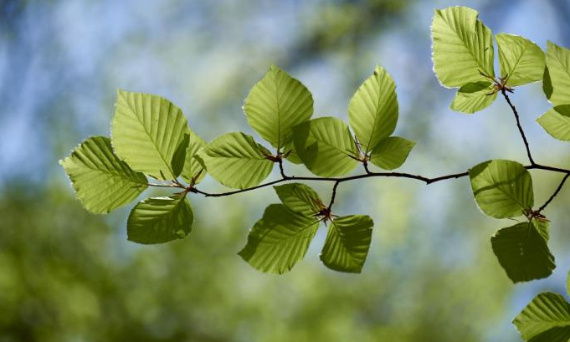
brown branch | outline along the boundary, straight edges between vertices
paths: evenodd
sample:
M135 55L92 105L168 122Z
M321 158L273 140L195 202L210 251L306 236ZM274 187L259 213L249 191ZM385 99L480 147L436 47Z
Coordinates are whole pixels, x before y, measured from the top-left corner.
M550 203L558 194L561 190L566 181L570 175L570 173L566 173L562 180L555 191L551 196L537 211L538 214L540 214Z
M531 153L529 144L523 129L521 125L519 116L516 108L512 103L510 100L509 96L507 94L507 89L503 87L501 90L501 92L503 96L512 110L515 117L517 126L520 134L523 140L528 158L532 166L536 164L533 159Z

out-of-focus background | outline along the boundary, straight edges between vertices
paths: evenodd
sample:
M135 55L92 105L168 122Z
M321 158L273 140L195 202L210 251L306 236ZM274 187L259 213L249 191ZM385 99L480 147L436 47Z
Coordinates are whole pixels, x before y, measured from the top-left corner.
M224 132L240 130L252 134L240 107L244 98L273 62L306 84L314 95L316 116L335 116L347 120L347 103L359 84L380 64L390 72L398 85L400 119L396 133L418 143L403 171L431 176L462 171L486 159L503 158L527 162L512 114L501 98L489 109L472 116L452 112L448 108L455 91L441 88L432 72L429 27L434 9L458 4L474 7L494 33L506 32L523 35L545 48L547 39L570 47L570 5L566 0L524 1L417 1L387 0L337 1L27 0L0 0L0 342L15 341L485 341L501 342L521 340L510 321L540 290L563 292L570 261L570 213L567 209L570 191L566 188L546 212L552 223L551 248L557 259L557 269L549 279L513 286L492 254L489 238L497 230L514 222L487 219L474 205L467 178L427 185L406 179L371 179L341 185L336 207L340 214L370 214L375 222L372 246L362 275L348 275L327 270L317 259L326 232L319 232L304 260L285 276L265 275L248 266L236 253L245 244L248 230L277 197L270 188L225 198L190 197L197 216L194 231L187 239L164 245L141 246L126 241L125 224L130 206L106 216L91 215L80 206L58 161L89 135L108 135L117 88L163 95L182 108L192 128L207 141ZM538 83L518 89L512 98L520 113L537 161L569 167L568 146L549 137L534 121L549 106ZM536 203L545 201L558 183L560 176L534 171ZM314 184L324 198L330 196L330 185ZM210 179L202 186L213 192L223 189ZM286 164L291 173L307 172Z

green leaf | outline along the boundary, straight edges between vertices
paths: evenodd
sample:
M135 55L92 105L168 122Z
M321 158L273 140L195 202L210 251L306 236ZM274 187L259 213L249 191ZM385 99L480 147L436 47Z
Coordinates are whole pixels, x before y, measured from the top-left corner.
M480 81L478 82L468 83L462 86L457 92L450 107L452 110L469 114L471 114L484 109L493 103L497 96L497 92L494 91L493 83L486 81Z
M522 222L510 227L501 229L491 238L492 248L499 262L506 272L508 277L515 283L548 277L555 268L554 257L550 252L545 238L537 229L533 223L529 222ZM542 225L543 234L545 227L547 234L548 225Z
M535 342L566 342L570 340L570 306L562 295L549 292L538 294L532 301L513 321L513 323L521 334L524 340Z
M297 153L307 168L314 174L325 177L338 176L343 175L353 170L359 162L351 157L358 157L358 151L352 136L347 125L339 119L330 117L322 117L299 125L294 128L294 140Z
M548 111L538 118L537 121L543 128L543 129L553 137L559 140L566 141L570 141L570 104L568 105L560 105L553 108Z
M172 166L176 151L181 149L187 132L187 121L180 109L167 100L159 96L140 93L136 93L119 90L112 126L112 141L116 154L136 171L143 172L157 179L175 179L179 174L179 170L175 170Z
M501 78L507 80L506 85L512 87L518 86L542 80L545 66L545 55L541 48L531 41L520 36L508 34L497 34L496 37L499 54L499 62L501 73Z
M132 209L127 222L127 228L128 240L143 244L155 244L168 242L173 240L185 238L192 231L193 217L193 212L189 201L185 196L177 195L173 195L169 197L152 197L140 202Z
M546 61L546 65L548 69L548 74L552 91L551 95L548 99L555 105L570 104L570 50L559 46L549 41L547 44Z
M313 217L321 210L322 202L318 194L313 189L306 185L301 183L292 183L274 187L277 194L285 206L290 210L308 217Z
M543 84L542 88L545 95L547 99L550 99L553 93L552 80L551 80L548 68L546 67L544 71L543 80Z
M94 213L107 213L132 201L148 187L148 183L144 174L134 171L124 162L119 159L113 152L109 137L96 136L87 139L72 151L71 155L59 162L69 177L81 203L86 209Z
M218 137L201 151L200 156L202 158L208 172L211 176L221 183L229 187L242 189L254 186L260 184L270 173L273 167L273 162L266 158L271 153L261 145L256 143L252 137L243 133L234 132L222 135Z
M362 215L350 215L352 216L339 217L332 220L330 224L326 240L320 257L322 261L328 268L339 271L354 273L360 273L367 257L371 241L373 222L370 217Z
M171 163L172 169L175 175L179 175L182 171L185 164L186 152L187 151L190 139L190 134L184 134L184 137L182 141L179 145L174 154Z
M460 87L470 82L487 81L490 80L480 74L483 73L490 77L494 77L494 59L493 36L491 30L478 19L478 11L465 7L451 7L441 10L436 10L431 29L432 34L433 50L432 56L434 64L434 70L441 84L447 87Z
M372 76L367 79L359 88L350 101L349 106L349 124L353 129L362 147L362 149L366 154L375 148L380 140L389 136L394 132L398 118L398 104L394 81L384 68L377 66Z
M370 161L382 169L391 170L398 168L405 162L409 154L415 145L415 142L399 137L389 137L380 141L371 153Z
M293 78L284 71L273 65L263 79L254 86L245 101L244 107L244 111L251 127L259 133L261 137L272 144L275 148L280 149L291 141L292 137L291 128L296 125L309 120L313 113L313 101L312 96L308 89L301 83L297 80Z
M253 267L261 271L265 272L282 274L288 271L299 261L303 258L319 226L319 222L316 217L307 217L301 214L296 213L288 209L283 204L273 204L266 208L262 219L256 222L249 234L247 244L238 254Z
M477 165L468 171L471 180L471 184L475 199L480 209L486 214L492 217L499 218L508 218L522 215L523 210L532 208L534 201L531 175L522 165L514 161L502 160L492 160Z
M205 141L200 138L197 134L190 130L189 136L190 136L188 147L186 150L186 155L183 169L181 175L184 180L190 184L194 178L194 184L198 184L205 176L206 172L199 160L196 158L198 153L207 145Z

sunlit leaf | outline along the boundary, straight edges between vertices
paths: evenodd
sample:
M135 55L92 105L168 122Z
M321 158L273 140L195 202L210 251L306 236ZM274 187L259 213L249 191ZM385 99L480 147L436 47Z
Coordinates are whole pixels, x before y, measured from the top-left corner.
M261 145L256 143L252 137L243 133L234 132L219 136L206 147L199 154L203 161L209 174L219 182L229 187L238 188L245 188L257 185L263 181L270 174L274 163L266 158L271 153Z
M301 83L276 66L271 66L264 78L255 85L245 101L244 108L245 113L252 128L260 134L262 138L271 143L275 148L280 149L291 141L292 137L291 128L296 125L309 120L313 112L313 101L312 96L308 89Z
M98 136L89 138L73 150L70 156L60 161L71 181L79 200L86 209L94 213L107 213L132 201L147 188L147 180L143 173L133 171L127 164L114 155L109 138Z
M506 79L506 86L514 87L542 80L545 66L545 55L541 48L531 41L520 36L502 33L496 35L499 55L499 62L501 74L501 78Z
M352 136L347 125L340 119L329 117L322 117L299 125L294 128L294 140L297 153L307 168L315 174L323 177L338 176L345 174L353 170L357 166L358 161L352 158L358 157L358 151Z
M522 165L514 161L502 160L492 160L477 165L468 171L471 180L471 184L475 199L480 209L487 215L497 218L505 218L518 216L522 215L523 210L532 208L534 201L531 175Z
M303 258L319 226L319 223L316 217L308 217L290 210L282 204L273 204L266 208L262 219L256 222L249 234L247 244L238 254L253 267L261 271L265 272L282 274L288 271L299 261Z
M547 44L546 61L546 65L548 69L548 74L550 81L550 85L552 88L552 92L549 98L552 103L557 106L557 105L570 104L570 50L559 46L549 41Z
M393 133L397 123L398 117L398 104L394 81L384 68L377 66L373 75L366 80L359 88L352 98L349 105L349 124L353 129L365 153L369 152L377 145L380 140L389 136Z
M185 238L192 231L193 217L193 212L189 202L185 196L177 195L173 195L169 197L152 197L140 202L132 209L127 222L127 228L128 240L143 244L155 244L168 242L173 240Z
M554 258L549 249L547 243L547 239L541 233L548 234L548 224L535 222L534 224L530 222L522 222L510 227L501 229L491 238L492 248L499 262L506 272L508 277L515 283L548 277L555 268ZM541 229L540 233L537 227Z
M480 73L494 78L494 59L493 36L491 30L478 19L478 11L465 7L450 7L442 10L436 10L431 27L434 70L441 84L447 87L460 87L471 82L490 81Z
M207 145L205 141L200 138L197 134L190 130L189 137L189 142L188 147L186 150L186 155L183 169L181 175L183 179L189 183L190 183L193 178L196 185L203 179L206 173L202 165L196 157L198 153L202 149Z
M399 137L389 137L380 141L371 153L370 161L382 169L391 170L398 168L405 162L409 154L415 145L415 142Z
M322 202L319 196L313 189L306 185L301 183L291 183L274 187L277 194L284 205L290 210L304 215L309 217L314 216L319 212L321 208L318 204Z
M371 218L363 215L352 215L343 217L334 218L329 225L328 234L320 258L327 267L334 270L353 273L360 273L367 257L370 245L372 232L373 222Z
M568 105L563 105L557 106L549 110L537 119L537 122L542 126L545 131L555 138L564 141L570 141L570 104Z
M450 107L453 110L464 113L471 114L484 109L493 103L497 96L497 92L494 91L493 87L493 83L486 81L480 81L478 82L468 83L462 86L457 92Z
M133 169L147 174L157 179L175 179L181 170L174 170L172 164L176 151L180 149L185 140L185 133L187 133L187 121L180 109L167 100L159 96L140 93L136 93L119 90L114 118L112 124L112 143L117 155Z
M179 145L172 158L171 166L173 171L175 175L179 175L182 171L185 164L186 154L188 147L190 139L190 134L185 132L183 141Z
M570 339L570 306L562 295L549 292L539 294L533 299L513 321L514 326L515 325L525 341L540 342L568 342Z

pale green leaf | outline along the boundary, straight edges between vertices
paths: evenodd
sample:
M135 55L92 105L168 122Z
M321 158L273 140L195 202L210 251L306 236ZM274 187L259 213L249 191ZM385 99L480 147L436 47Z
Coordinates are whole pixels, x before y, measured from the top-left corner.
M288 271L299 261L303 258L319 226L319 222L316 217L308 217L290 210L282 204L273 204L266 208L262 219L256 222L249 234L247 244L238 254L253 267L261 271L265 272L282 274Z
M244 107L244 111L251 127L259 133L261 137L272 144L275 148L280 149L291 141L292 137L291 128L296 125L309 120L313 113L313 101L312 96L308 89L301 83L276 66L271 66L265 77L254 86L245 101Z
M357 166L358 161L352 158L358 157L358 151L355 143L347 125L340 119L329 117L322 117L299 125L294 128L294 140L297 153L307 168L313 173L320 176L326 177L343 175L353 170Z
M514 326L515 325L525 341L540 342L568 342L570 339L570 306L562 295L549 292L538 294L522 311L513 321Z
M520 36L509 34L496 34L499 56L499 62L501 73L501 78L506 80L506 85L512 87L518 86L542 80L545 67L545 55L541 48L533 42Z
M359 88L350 101L349 106L349 123L360 143L364 152L368 153L377 145L380 140L389 136L394 132L398 118L398 104L394 81L384 68L377 66L372 76L367 79Z
M447 87L460 87L470 82L489 81L481 73L494 78L494 59L493 36L491 30L478 19L478 11L465 7L450 7L442 10L436 10L431 28L432 36L432 56L434 64L434 70L441 84Z
M182 141L179 145L174 154L171 163L172 169L175 175L180 175L182 171L185 164L186 154L188 147L190 138L190 134L186 133Z
M200 138L197 134L190 130L189 137L189 142L188 147L186 150L186 155L183 169L181 175L184 180L190 183L194 180L194 184L198 184L205 176L206 172L199 160L196 158L198 153L207 145L205 141Z
M177 195L173 195L168 197L162 197L148 198L140 202L132 209L127 222L127 228L128 240L143 244L155 244L168 242L173 240L185 238L192 231L193 217L193 212L189 201L185 196Z
M522 215L523 210L532 208L534 201L531 175L522 165L514 161L502 160L492 160L477 165L468 171L471 180L471 184L475 199L480 209L486 214L492 217L499 218L505 218L514 217Z
M284 146L283 151L284 155L286 156L286 160L294 164L302 164L303 162L295 150L295 148L293 140L292 139L289 143Z
M553 91L552 85L552 81L550 78L550 74L548 68L549 67L545 67L543 78L543 84L542 88L545 95L547 99L550 99L552 95Z
M221 183L229 187L242 189L260 184L271 172L274 163L265 157L270 155L269 151L261 145L256 143L252 137L243 133L233 132L219 136L206 147L199 154L203 161L209 174L215 179Z
M523 222L510 227L501 229L491 238L492 248L499 262L506 272L508 276L514 283L544 278L549 276L555 268L554 257L549 250L546 239L541 233L548 235L548 225L543 223L540 227L540 232L535 226L539 223Z
M284 205L290 210L304 215L310 217L314 217L321 210L322 202L318 194L313 189L306 185L301 183L292 183L273 187Z
M80 202L86 209L94 213L107 213L132 201L148 187L147 179L142 173L133 171L127 164L119 159L113 152L109 138L99 136L89 138L73 150L70 156L60 161L71 181Z
M180 109L167 100L159 96L140 93L136 93L119 90L112 126L112 143L117 155L135 170L145 173L157 179L175 179L179 174L179 170L174 170L172 166L173 159L177 151L183 143L187 132L187 121Z
M478 82L468 83L462 86L457 92L450 107L452 110L469 114L471 114L484 109L493 103L497 96L497 92L494 91L493 87L493 83L486 81L480 81Z
M339 271L354 273L360 273L367 257L371 241L373 222L370 217L362 215L352 215L348 216L335 218L330 223L326 240L320 257L322 261L328 268Z
M549 41L547 44L546 61L546 65L548 69L548 74L550 81L550 85L552 88L551 96L549 98L552 103L556 106L566 104L570 104L570 50L559 46Z
M382 139L376 146L372 152L370 157L370 161L377 166L386 170L392 170L400 167L406 160L409 154L415 145L415 142L399 137L387 137L389 138Z
M555 138L564 141L570 141L570 104L568 105L560 105L553 108L549 110L537 119L537 122L542 126L545 131Z

